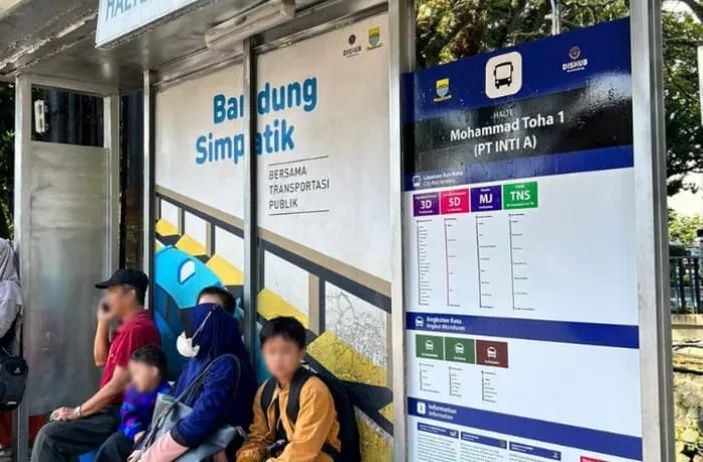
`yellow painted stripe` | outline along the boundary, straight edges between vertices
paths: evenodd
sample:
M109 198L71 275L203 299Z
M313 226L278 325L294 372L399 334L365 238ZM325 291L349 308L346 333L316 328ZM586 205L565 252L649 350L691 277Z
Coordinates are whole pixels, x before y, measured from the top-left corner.
M207 266L216 274L223 284L228 286L235 285L243 285L244 279L243 272L236 268L223 258L215 254L207 263Z
M163 246L158 242L160 241L155 241L155 251L160 251Z
M390 422L394 421L393 420L393 404L391 403L385 407L378 412Z
M264 319L269 320L278 316L290 316L295 318L303 324L306 328L309 327L309 322L308 317L283 299L265 287L259 294L257 298L257 308L259 313Z
M159 219L156 224L155 229L156 233L162 236L169 236L178 235L177 227L172 224L164 219Z
M183 235L174 246L195 257L207 254L206 248L201 244L197 241L191 237L187 235Z
M386 371L374 363L364 355L350 347L331 332L327 331L314 340L308 347L308 353L318 362L339 379L372 385L386 387L387 383Z
M392 441L390 436L388 436L380 429L367 417L363 414L357 413L357 422L360 434L361 458L362 462L384 462L392 460Z

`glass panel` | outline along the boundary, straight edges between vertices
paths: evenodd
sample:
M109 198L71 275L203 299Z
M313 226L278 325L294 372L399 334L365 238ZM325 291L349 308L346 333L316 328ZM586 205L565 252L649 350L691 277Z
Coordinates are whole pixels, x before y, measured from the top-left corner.
M65 144L98 147L102 147L104 134L103 125L103 98L52 89L34 88L32 94L32 110L33 114L32 125L32 140Z

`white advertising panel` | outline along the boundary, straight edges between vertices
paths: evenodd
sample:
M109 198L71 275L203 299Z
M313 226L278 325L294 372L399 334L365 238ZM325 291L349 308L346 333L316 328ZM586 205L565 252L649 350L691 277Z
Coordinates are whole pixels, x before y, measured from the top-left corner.
M367 462L382 462L391 458L392 415L389 377L390 279L390 239L388 133L388 75L387 17L383 14L260 56L258 60L258 220L263 269L263 278L258 307L262 320L278 315L291 315L301 320L310 331L309 362L318 371L346 381L349 393L360 412L363 456Z
M258 176L257 180L260 282L257 304L260 323L279 315L296 316L309 331L308 362L320 373L342 380L358 411L364 462L391 461L393 432L390 375L390 241L388 133L388 76L387 15L378 16L258 56L257 131ZM240 294L243 282L242 269L243 164L246 154L242 121L247 105L242 89L242 69L238 66L167 89L156 98L156 195L157 199L156 310L164 330L176 335L180 329L172 310L189 306L203 287L215 283ZM268 376L261 360L256 363L259 380Z
M177 310L193 306L200 291L206 286L215 285L228 288L237 297L241 297L243 286L243 170L241 162L244 142L242 112L229 120L219 117L218 108L227 95L235 95L236 101L243 101L243 84L242 65L237 65L178 85L156 95L155 199L156 209L156 249L153 279L155 283L155 316L169 360L172 378L178 374L183 361L175 349L175 338L183 329Z

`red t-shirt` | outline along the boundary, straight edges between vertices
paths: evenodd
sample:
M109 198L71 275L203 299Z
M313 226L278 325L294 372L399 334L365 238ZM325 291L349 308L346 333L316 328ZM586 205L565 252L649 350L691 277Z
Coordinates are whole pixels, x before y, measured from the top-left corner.
M115 330L114 336L110 346L108 356L100 384L101 389L112 379L116 366L126 368L132 354L137 350L146 345L160 345L160 339L158 331L153 321L150 317L148 313L144 311L131 317Z

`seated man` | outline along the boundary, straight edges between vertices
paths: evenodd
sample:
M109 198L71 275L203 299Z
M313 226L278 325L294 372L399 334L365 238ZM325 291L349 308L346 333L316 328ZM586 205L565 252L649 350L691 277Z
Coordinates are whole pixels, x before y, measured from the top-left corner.
M268 321L262 328L260 334L262 352L266 365L276 382L275 389L267 409L262 409L262 398L267 382L259 388L254 401L254 421L250 428L249 440L237 454L237 462L297 462L301 461L318 462L332 462L333 458L327 452L340 451L341 447L339 436L340 427L337 416L333 395L322 380L315 376L310 377L301 387L299 401L299 410L297 420L293 423L287 412L292 382L301 368L306 351L306 330L299 321L291 317L279 317Z
M127 367L132 354L143 346L159 344L159 336L156 326L144 308L145 295L148 285L148 278L143 272L132 269L118 270L108 281L95 285L100 289L107 289L107 293L98 306L98 323L94 346L95 365L105 367L98 392L85 402L75 408L63 407L55 410L51 415L52 422L43 427L36 439L31 458L31 462L44 462L69 461L75 456L81 455L97 448L118 429L120 422L120 405L130 377ZM115 330L111 344L109 338L110 323L114 317L123 323Z

